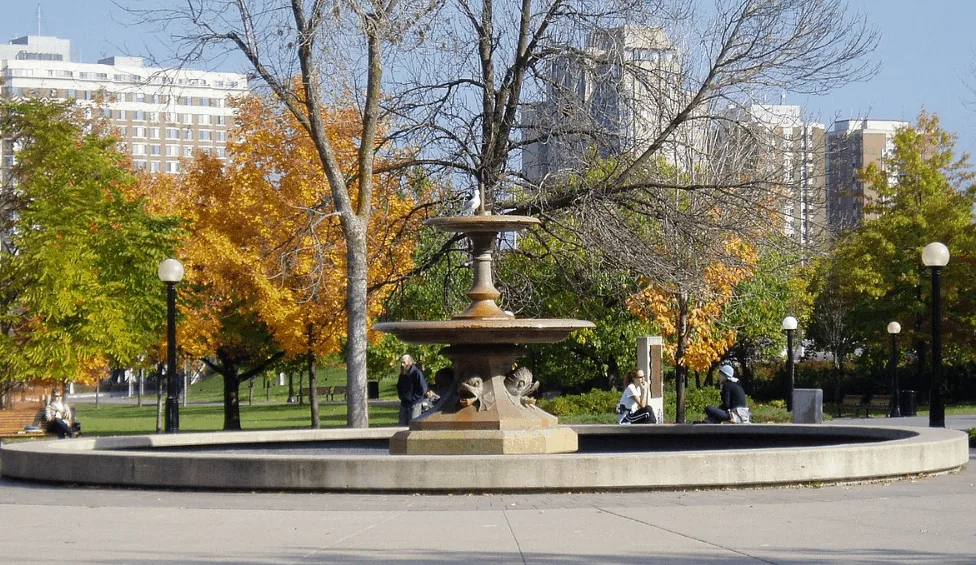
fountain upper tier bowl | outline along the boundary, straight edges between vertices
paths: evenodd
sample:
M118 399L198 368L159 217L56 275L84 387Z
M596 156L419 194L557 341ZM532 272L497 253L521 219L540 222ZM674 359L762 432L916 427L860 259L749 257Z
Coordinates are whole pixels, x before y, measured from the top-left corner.
M554 343L562 340L575 330L595 327L593 323L588 321L567 319L527 319L500 318L496 319L458 319L439 321L405 321L375 324L374 329L393 334L408 343L419 344L507 344Z

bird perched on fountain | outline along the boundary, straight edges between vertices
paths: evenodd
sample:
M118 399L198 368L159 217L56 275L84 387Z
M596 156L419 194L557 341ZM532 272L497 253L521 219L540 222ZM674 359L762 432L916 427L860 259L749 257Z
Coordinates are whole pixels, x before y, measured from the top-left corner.
M461 210L461 214L471 214L476 212L481 205L480 190L476 188L471 199L464 203Z

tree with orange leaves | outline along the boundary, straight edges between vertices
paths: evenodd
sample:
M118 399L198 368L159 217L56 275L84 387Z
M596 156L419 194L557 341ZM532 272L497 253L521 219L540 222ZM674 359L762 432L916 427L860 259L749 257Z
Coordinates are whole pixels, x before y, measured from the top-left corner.
M685 283L646 280L642 290L627 301L630 308L638 316L656 321L665 337L665 352L670 356L675 369L677 399L676 422L685 422L684 403L685 378L689 368L699 371L706 370L735 343L736 333L734 328L722 326L721 319L725 307L733 297L736 285L750 277L757 262L757 255L753 247L736 238L730 238L721 242L716 242L708 249L700 248L694 253L683 253L679 269L683 272ZM681 244L672 240L672 245Z
M281 354L305 360L308 368L312 427L319 427L315 366L317 358L342 351L346 340L347 249L337 215L327 200L328 181L314 158L315 148L307 133L292 116L257 96L237 100L239 116L226 164L207 154L198 154L180 178L159 177L148 192L159 207L171 206L189 223L190 235L180 253L186 266L189 295L183 302L188 315L181 327L186 337L179 340L187 354L202 358L217 355L207 363L224 376L225 429L239 429L238 386ZM413 234L421 219L413 214L415 199L399 175L377 174L372 181L374 188L367 249L369 292L366 311L371 318L379 314L389 287L383 283L412 269ZM330 131L344 174L354 179L358 169L355 142L356 113L346 108L329 108L327 121L348 126ZM349 394L347 402L354 403L357 397ZM242 364L251 368L241 373Z

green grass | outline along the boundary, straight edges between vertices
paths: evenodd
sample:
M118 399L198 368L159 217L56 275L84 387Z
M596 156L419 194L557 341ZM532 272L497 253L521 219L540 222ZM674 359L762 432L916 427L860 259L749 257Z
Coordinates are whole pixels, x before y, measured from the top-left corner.
M139 407L133 405L103 404L99 405L78 403L75 407L76 415L86 435L126 435L154 433L156 429L156 403ZM252 406L242 405L240 411L242 429L247 430L309 428L311 420L310 405L267 403L256 403ZM207 405L191 404L180 408L180 430L187 432L218 431L223 429L223 407L219 405ZM322 427L342 427L346 425L346 406L342 403L320 404L320 420ZM398 407L370 406L370 426L391 426L396 424Z
M307 397L303 398L303 404L287 404L288 385L279 386L275 378L269 392L265 387L263 379L257 379L252 390L246 382L239 389L241 427L246 430L310 428L311 415ZM142 406L101 403L97 406L93 403L76 403L73 407L86 435L127 435L155 433L157 417L155 393L144 397ZM191 386L188 405L180 407L180 430L187 432L218 431L223 429L223 379L218 375ZM343 401L329 402L320 397L320 422L323 427L342 427L346 425L346 405ZM397 423L398 407L370 406L370 426L391 426ZM345 384L345 371L340 368L319 370L319 386ZM396 400L396 378L380 379L380 400ZM294 383L296 396L299 392L297 378Z

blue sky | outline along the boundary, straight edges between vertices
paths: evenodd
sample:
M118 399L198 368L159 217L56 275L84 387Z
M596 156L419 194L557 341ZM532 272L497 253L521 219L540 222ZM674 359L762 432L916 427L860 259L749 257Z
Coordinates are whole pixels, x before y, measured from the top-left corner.
M976 155L976 96L966 84L976 84L971 68L976 65L976 35L971 31L976 18L976 1L967 0L850 0L851 10L865 13L871 23L882 32L881 43L872 58L881 64L880 73L868 82L848 86L823 97L787 96L787 103L801 105L809 118L829 124L837 118L865 117L913 121L922 108L939 114L944 128L959 135L959 148ZM17 36L37 33L37 5L41 5L41 33L72 40L73 47L83 61L92 62L100 57L124 53L139 54L146 52L146 31L121 24L111 0L0 0L0 41L5 42ZM239 71L243 69L227 68L220 70Z

